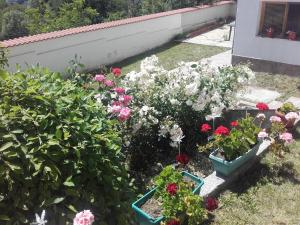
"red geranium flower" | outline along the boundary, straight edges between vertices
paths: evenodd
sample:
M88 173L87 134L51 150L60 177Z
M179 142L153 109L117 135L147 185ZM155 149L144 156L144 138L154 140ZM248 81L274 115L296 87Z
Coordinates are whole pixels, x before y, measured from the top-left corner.
M260 102L256 104L256 108L260 110L269 110L269 109L268 105L262 102Z
M238 122L239 121L233 121L229 124L233 127L235 127L239 125Z
M176 160L177 162L185 165L189 162L189 158L188 155L187 155L183 153L176 155Z
M205 207L208 211L212 211L218 208L218 202L215 198L209 197L207 198L206 199L205 203Z
M208 124L202 124L201 128L200 129L201 132L205 133L211 130L212 129L210 125Z
M121 69L119 68L112 68L112 73L117 77L121 75Z
M168 225L180 225L180 221L176 219L172 219L168 221L167 224Z
M215 131L214 134L217 135L221 135L225 136L229 135L230 131L229 129L223 126L219 126Z
M166 188L167 192L171 195L176 195L177 191L178 187L177 189L177 184L175 183L171 183L169 184L168 184Z

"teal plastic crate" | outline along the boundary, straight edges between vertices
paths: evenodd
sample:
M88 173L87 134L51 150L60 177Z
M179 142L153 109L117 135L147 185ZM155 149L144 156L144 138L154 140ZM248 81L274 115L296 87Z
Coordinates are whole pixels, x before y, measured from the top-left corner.
M255 156L259 148L260 144L259 142L258 144L253 147L253 148L243 155L231 161L227 161L216 156L218 150L213 151L210 155L209 157L213 164L214 168L217 173L225 176L229 176L230 175L240 167Z
M136 214L139 225L159 225L164 218L163 216L156 218L154 218L149 215L140 208L143 204L155 194L156 188L153 189L145 194L145 195L132 204L132 207ZM196 187L194 188L193 193L198 195L200 193L201 187L202 187L204 183L203 179L202 179L191 174L185 171L183 171L182 174L183 176L187 176L197 183Z

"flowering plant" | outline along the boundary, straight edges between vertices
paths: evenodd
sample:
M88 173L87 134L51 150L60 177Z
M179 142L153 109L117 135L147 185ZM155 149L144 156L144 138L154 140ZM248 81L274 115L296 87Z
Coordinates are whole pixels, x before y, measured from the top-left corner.
M242 88L247 84L254 79L255 75L249 68L245 66L216 68L204 63L200 62L180 63L177 69L169 71L160 66L156 56L151 56L142 61L141 65L140 72L133 71L126 75L120 84L134 97L131 104L131 118L128 122L126 137L134 149L138 149L134 144L138 141L139 146L149 138L145 138L146 133L152 137L158 137L158 141L169 140L170 147L179 148L180 144L194 140L197 127L195 127L195 121L203 121L204 117L208 115L215 116L220 114L224 108L237 103L235 99L235 94L237 90ZM138 138L141 134L143 138Z
M162 224L168 225L181 224L186 220L188 225L195 225L200 224L207 218L207 213L204 207L204 203L203 198L197 195L194 195L192 191L194 186L192 182L185 181L182 174L171 166L166 166L163 170L155 179L156 189L155 197L161 201L163 210L162 213L166 220Z
M219 126L214 132L214 139L211 143L210 141L204 148L199 146L199 150L207 150L212 148L215 149L219 149L219 154L223 157L228 161L231 161L244 154L249 150L259 141L257 136L260 130L260 126L256 125L255 121L256 119L249 116L246 117L237 121L233 121L230 123L232 128L230 129L224 126Z

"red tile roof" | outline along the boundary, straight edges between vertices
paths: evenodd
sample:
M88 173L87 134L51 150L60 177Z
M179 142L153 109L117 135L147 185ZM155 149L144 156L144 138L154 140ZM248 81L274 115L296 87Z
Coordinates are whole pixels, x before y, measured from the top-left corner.
M108 22L91 25L73 28L62 30L46 33L23 37L12 39L6 40L0 43L2 45L5 47L11 47L19 45L22 45L30 43L42 41L44 40L58 38L66 36L85 32L89 32L102 29L114 27L144 21L161 17L169 16L171 15L185 13L195 11L206 8L213 7L210 5L201 5L203 6L192 7L180 9L164 12L136 17L119 20ZM224 1L213 4L213 6L220 5L229 4L233 4L235 1Z

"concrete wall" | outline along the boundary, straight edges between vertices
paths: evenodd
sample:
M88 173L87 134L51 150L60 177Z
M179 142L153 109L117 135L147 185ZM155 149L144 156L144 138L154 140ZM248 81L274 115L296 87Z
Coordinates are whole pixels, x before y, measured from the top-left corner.
M235 4L229 1L228 3L210 7L202 7L198 9L193 8L177 13L165 15L149 19L150 18L136 22L113 26L103 29L99 29L92 31L71 34L61 37L35 41L36 36L31 43L21 44L14 44L19 39L7 41L7 43L3 42L9 49L9 70L15 71L15 64L19 64L23 69L28 65L34 65L39 64L50 68L55 71L64 71L70 60L74 58L75 54L82 57L81 61L89 70L98 68L100 65L111 64L141 53L166 43L182 32L190 31L208 22L222 17L235 16Z
M233 55L244 58L250 58L268 61L278 62L288 64L296 65L300 65L300 41L292 41L283 39L260 37L256 34L258 34L260 19L261 4L261 0L238 0L235 34L233 48ZM287 2L300 2L300 0L290 0Z

